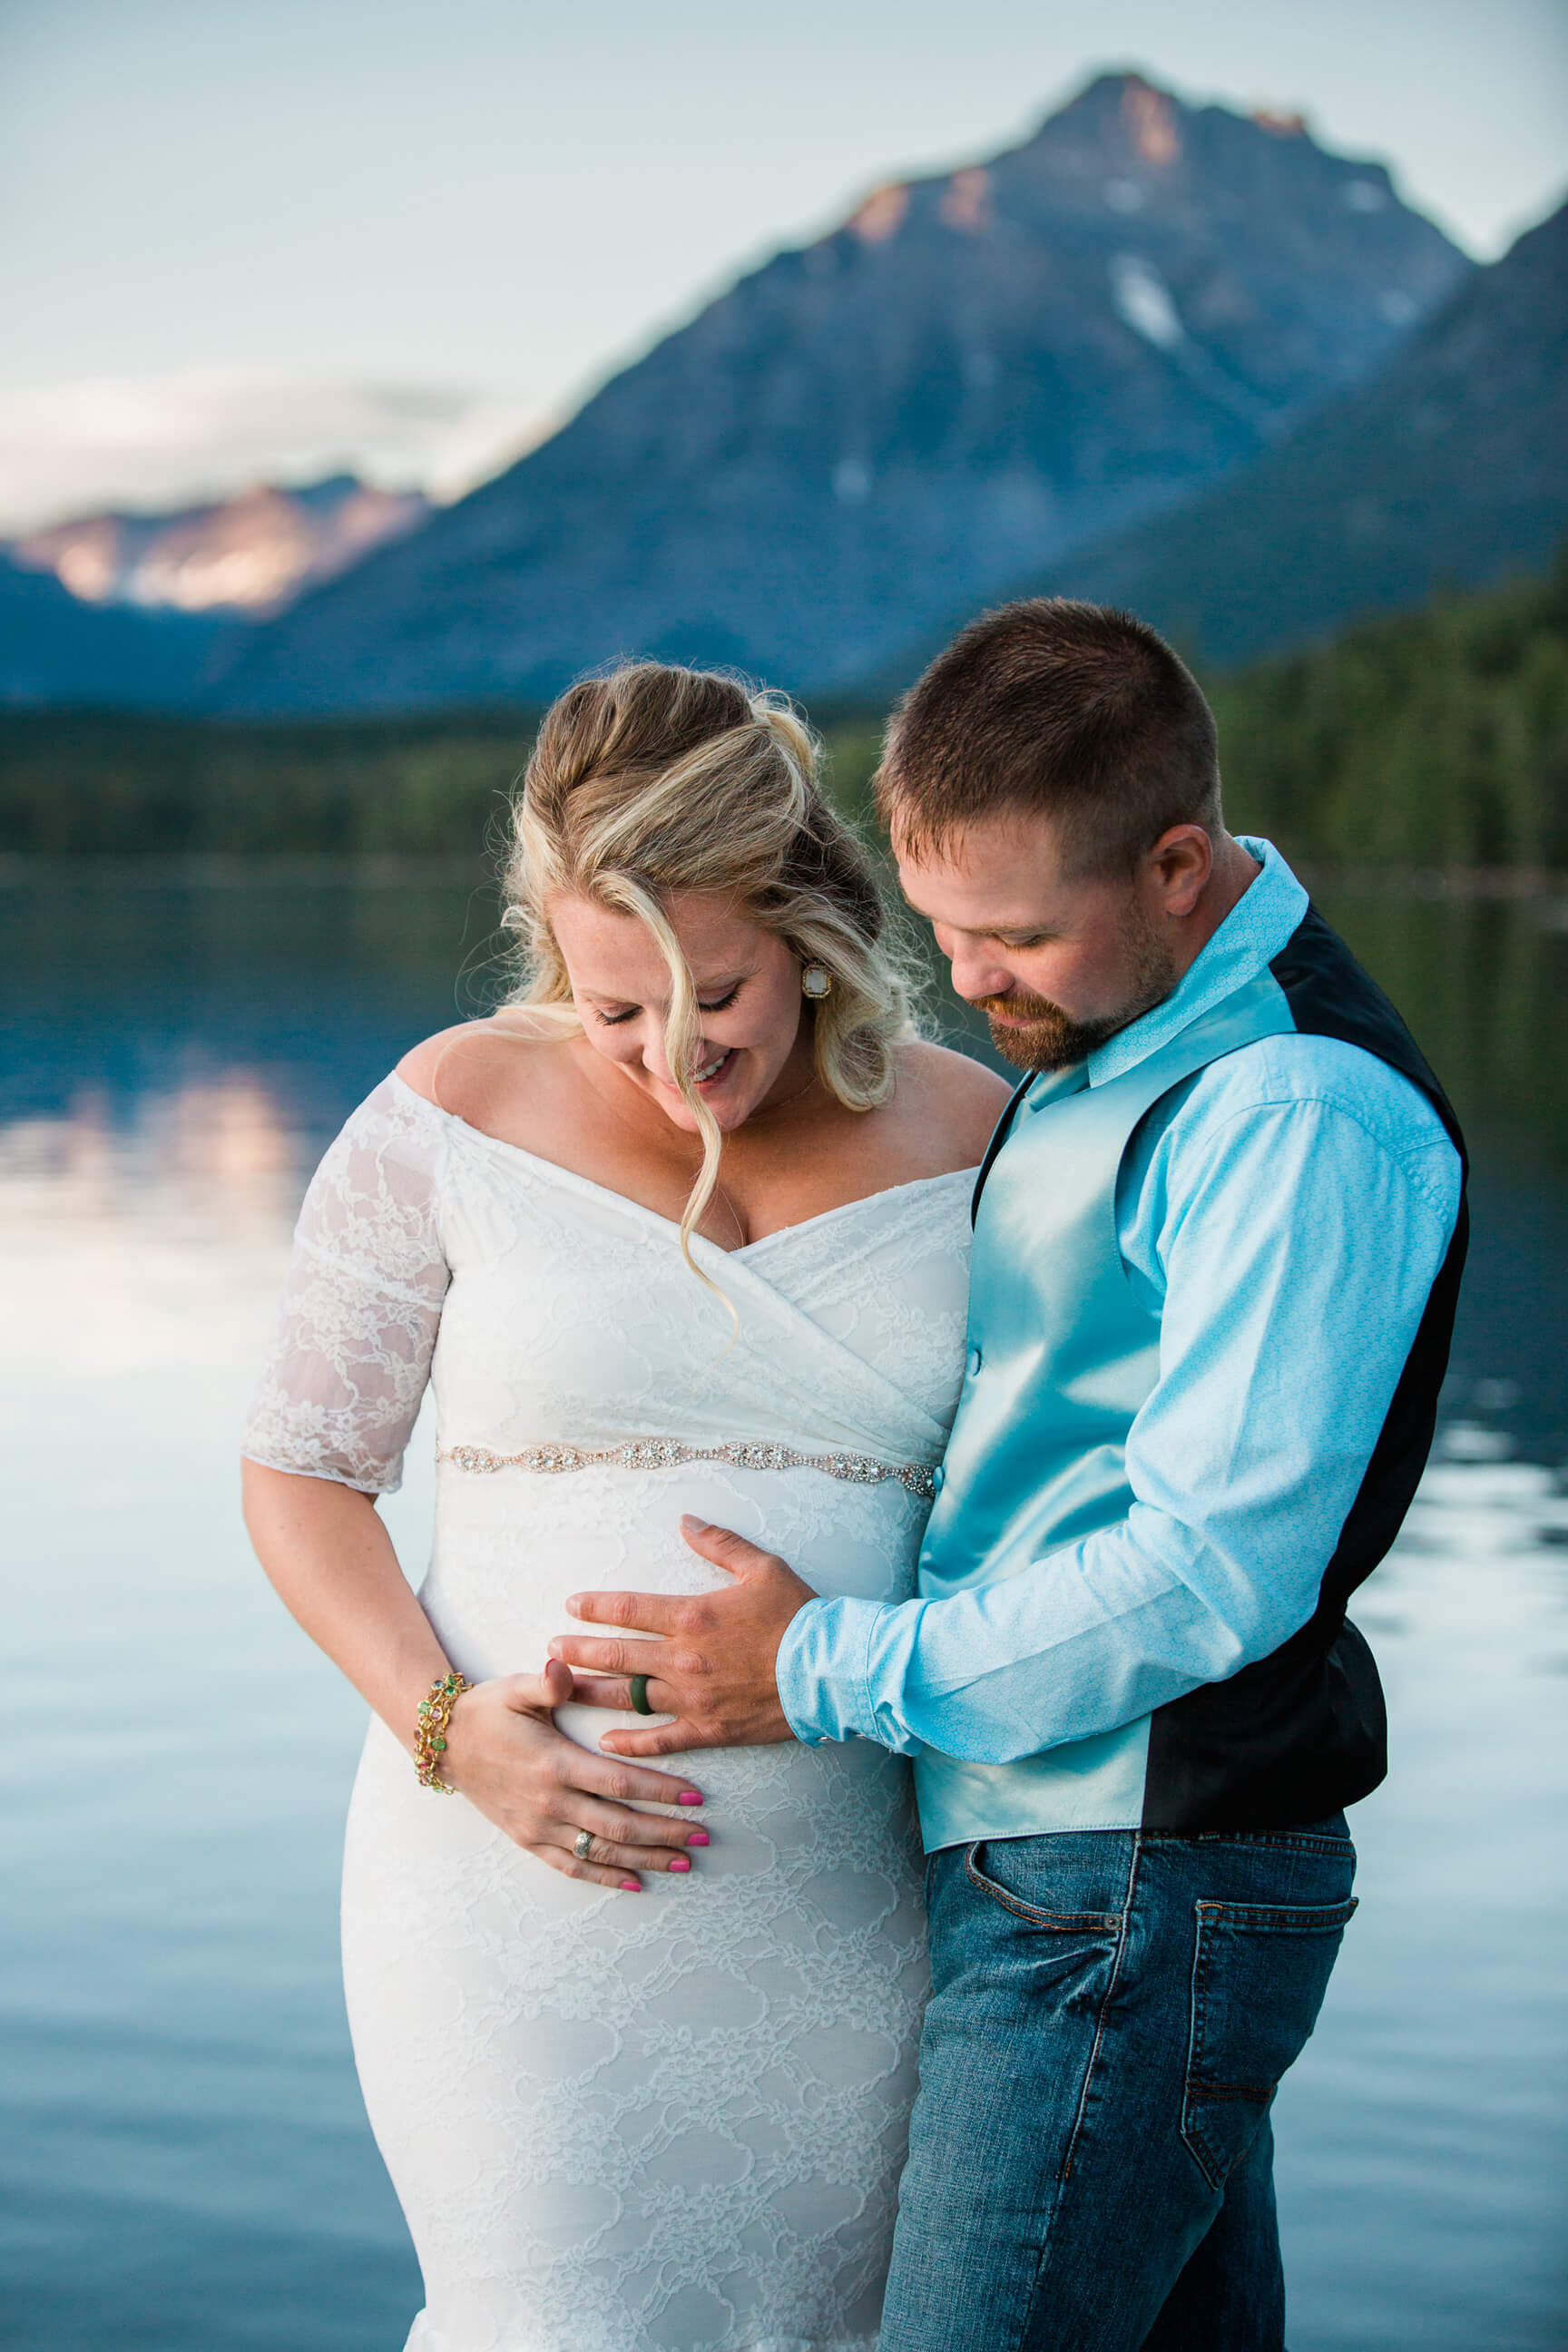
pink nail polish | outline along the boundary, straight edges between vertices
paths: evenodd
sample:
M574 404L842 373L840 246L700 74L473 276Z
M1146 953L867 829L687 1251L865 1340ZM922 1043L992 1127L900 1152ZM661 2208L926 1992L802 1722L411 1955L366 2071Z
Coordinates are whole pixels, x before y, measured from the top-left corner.
M622 1891L636 1892L642 1892L641 1881L634 1878L627 1878L621 1882Z
M690 1806L702 1804L705 1801L701 1794L694 1790L683 1790L677 1801L679 1804Z
M710 1834L704 1830L697 1830L688 1835L686 1843L689 1847L707 1847L710 1843Z
M678 1856L671 1861L668 1866L671 1872L679 1873L689 1872L691 1867L690 1862L683 1856Z

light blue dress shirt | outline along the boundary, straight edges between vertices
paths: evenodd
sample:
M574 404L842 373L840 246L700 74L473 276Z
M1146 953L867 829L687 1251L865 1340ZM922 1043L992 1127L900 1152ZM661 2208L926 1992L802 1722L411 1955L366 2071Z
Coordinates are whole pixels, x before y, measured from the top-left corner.
M1154 1107L1129 1148L1116 1189L1118 1242L1133 1291L1161 1320L1161 1376L1129 1432L1125 1471L1135 1502L1126 1517L1001 1581L939 1599L886 1605L850 1598L811 1601L787 1628L775 1666L781 1705L802 1741L865 1736L894 1750L1001 1763L1113 1729L1273 1652L1309 1620L1456 1224L1461 1181L1458 1155L1427 1099L1378 1057L1336 1039L1292 1034L1263 1038L1213 1062ZM1307 910L1307 893L1269 843L1244 841L1263 868L1169 998L1089 1057L1090 1087L1132 1069L1281 952Z

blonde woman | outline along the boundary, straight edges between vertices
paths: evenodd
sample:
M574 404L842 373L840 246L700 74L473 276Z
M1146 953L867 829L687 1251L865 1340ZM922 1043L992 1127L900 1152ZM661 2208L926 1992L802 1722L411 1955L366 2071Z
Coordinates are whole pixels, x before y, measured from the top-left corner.
M971 1181L1005 1090L974 1063L916 1038L867 859L818 792L813 740L787 708L728 678L647 663L572 688L547 716L518 802L508 892L531 974L515 1005L417 1047L349 1120L309 1191L277 1339L246 1437L247 1522L283 1601L374 1708L347 1833L343 1942L351 2022L367 2105L423 2263L427 2301L409 2344L438 2352L868 2352L875 2340L910 2099L925 1967L918 1847L903 1764L871 1744L714 1750L689 1780L606 1757L597 1740L620 1717L573 1703L567 1670L544 1661L574 1593L613 1586L698 1592L721 1580L680 1538L682 1514L768 1537L822 1591L905 1597L962 1377ZM435 1552L416 1598L379 1518L427 1382L436 1390L439 1475Z

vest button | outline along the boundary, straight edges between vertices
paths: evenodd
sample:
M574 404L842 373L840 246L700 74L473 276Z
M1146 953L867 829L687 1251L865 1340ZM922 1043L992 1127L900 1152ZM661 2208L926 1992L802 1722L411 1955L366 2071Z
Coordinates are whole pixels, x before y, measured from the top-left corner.
M969 1376L973 1378L977 1374L981 1367L983 1360L982 1349L977 1346L972 1346L968 1351L967 1360L967 1369Z

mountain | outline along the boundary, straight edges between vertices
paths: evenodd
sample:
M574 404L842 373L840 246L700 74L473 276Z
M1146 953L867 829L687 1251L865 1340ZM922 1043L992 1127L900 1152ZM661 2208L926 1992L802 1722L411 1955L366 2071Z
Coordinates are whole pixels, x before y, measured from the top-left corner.
M1100 78L1023 145L985 163L879 189L831 236L768 261L604 387L555 437L408 538L302 602L245 643L220 691L234 710L347 710L540 698L584 667L627 650L740 664L795 688L819 690L858 678L947 613L1120 528L1199 494L1379 363L1470 267L1434 226L1401 204L1381 166L1327 154L1295 120L1188 108L1133 73Z
M1194 506L1014 584L1015 593L1050 590L1126 605L1172 634L1202 662L1224 667L1318 639L1356 615L1412 608L1445 584L1483 585L1515 569L1542 569L1568 533L1568 205L1474 276L1376 377L1304 425L1288 443ZM911 653L900 667L902 683L921 663Z
M229 612L258 618L276 614L307 589L341 574L378 544L416 529L430 509L422 493L389 493L342 474L299 488L259 485L226 500L161 514L98 513L36 531L12 542L6 551L20 569L52 573L82 602L187 614Z
M151 614L132 608L83 604L49 573L24 570L0 551L0 706L134 706L171 709L190 705L203 697L208 665L235 624L209 614Z

